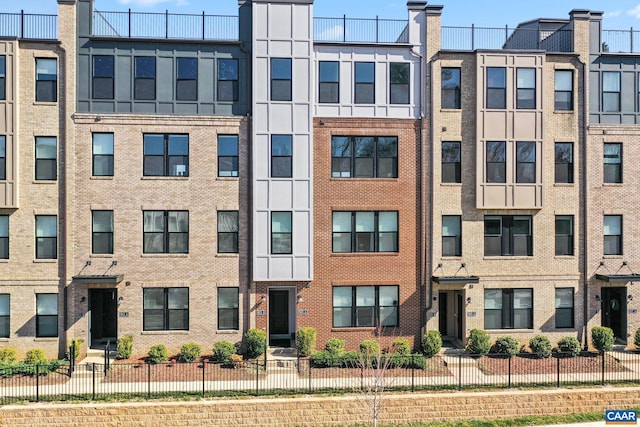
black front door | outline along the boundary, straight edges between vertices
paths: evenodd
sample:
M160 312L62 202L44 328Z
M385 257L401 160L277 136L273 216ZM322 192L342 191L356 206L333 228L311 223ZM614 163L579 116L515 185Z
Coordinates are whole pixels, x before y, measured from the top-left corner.
M456 338L461 339L463 338L462 330L462 326L464 313L464 303L462 294L457 294L457 304L456 327Z
M106 343L107 340L114 344L117 337L117 290L113 289L89 289L90 311L91 321L90 328L91 346L98 346Z
M439 331L442 336L448 336L447 325L448 318L447 305L447 293L440 292L438 296L439 306Z
M627 306L626 287L616 287L614 288L602 288L602 295L601 299L602 309L602 326L608 327L612 329L617 341L626 342L627 322L626 316Z
M289 327L289 290L272 290L269 291L269 345L274 346L290 347L291 343L291 337Z

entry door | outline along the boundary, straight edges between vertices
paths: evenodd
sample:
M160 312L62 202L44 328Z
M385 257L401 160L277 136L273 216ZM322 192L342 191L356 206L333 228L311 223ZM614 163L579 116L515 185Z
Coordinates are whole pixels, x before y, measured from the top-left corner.
M463 327L462 326L464 314L464 303L462 294L458 293L457 296L457 305L456 328L456 338L461 339L463 335L462 332Z
M626 314L627 310L626 287L616 287L614 288L602 288L602 297L601 301L602 305L602 325L611 328L617 340L626 342L627 324Z
M91 345L96 345L105 343L109 339L113 344L117 337L117 291L114 289L90 289L89 291L91 318L90 331L91 341Z
M271 346L277 346L290 347L291 343L291 338L289 326L289 290L270 290L269 295L269 342Z
M442 336L448 336L447 323L448 319L447 302L447 293L440 292L438 296L439 306L439 331Z

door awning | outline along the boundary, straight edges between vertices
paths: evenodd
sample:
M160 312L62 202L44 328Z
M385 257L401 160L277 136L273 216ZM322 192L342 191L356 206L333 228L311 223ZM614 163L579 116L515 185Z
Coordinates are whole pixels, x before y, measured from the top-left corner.
M613 283L622 283L633 282L637 281L640 282L640 274L633 273L629 274L595 274L596 279L606 282Z
M109 284L116 285L123 281L124 277L123 273L116 275L83 275L73 276L73 283L78 284Z
M432 276L432 281L439 284L444 285L458 285L475 284L479 283L479 276Z

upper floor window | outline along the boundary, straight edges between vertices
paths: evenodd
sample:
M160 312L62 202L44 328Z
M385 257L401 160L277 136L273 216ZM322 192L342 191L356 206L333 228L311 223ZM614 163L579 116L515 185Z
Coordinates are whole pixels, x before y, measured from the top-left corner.
M9 259L9 215L0 215L0 259Z
M188 211L143 211L143 228L144 232L143 253L189 253L189 215Z
M574 255L574 219L573 215L557 215L555 218L555 255L560 256L570 256Z
M10 338L10 294L0 294L0 338Z
M217 330L239 330L239 288L235 287L224 288L218 288L218 297L217 301L218 317L217 315L218 323Z
M485 329L533 329L533 291L529 288L523 289L485 289L484 304Z
M35 152L36 156L35 171L35 180L57 180L57 142L56 137L35 137Z
M333 136L332 141L332 177L377 178L397 178L398 174L397 158L398 154L398 137L351 137Z
M442 175L441 179L443 183L461 183L461 142L452 142L446 141L442 143Z
M93 176L113 176L114 172L114 133L92 133L92 145L93 159L92 172Z
M189 330L189 289L185 287L181 288L147 288L143 289L143 330L147 331L162 330Z
M218 177L236 177L239 175L238 162L238 135L218 135Z
M441 69L441 108L446 109L461 109L461 68L456 68L446 67Z
M484 217L484 244L485 248L484 252L485 256L533 256L532 228L532 217L523 215L521 216L496 216L488 215Z
M518 141L516 144L516 183L536 183L536 142L526 142Z
M502 67L487 67L486 94L486 108L491 109L506 109L506 68Z
M189 172L188 168L189 162L189 135L167 134L144 134L143 138L144 152L143 176L188 176Z
M292 212L272 212L271 217L271 254L292 254Z
M442 218L442 256L462 256L461 245L461 215L444 215Z
M333 291L333 327L337 328L346 327L395 327L399 325L399 286L334 286Z
M410 100L410 63L390 63L390 104L409 104Z
M292 135L271 135L271 177L282 178L292 178Z
M535 68L517 68L516 73L517 74L516 81L517 88L516 91L516 109L536 109L536 72Z
M332 243L334 253L365 252L398 252L398 211L334 211L332 215Z
M574 288L555 288L555 328L574 328Z
M53 215L38 215L35 217L36 223L36 259L57 259L57 216Z
M36 337L58 337L58 294L36 294Z
M0 180L6 180L6 136L2 135L0 135Z
M556 142L555 145L555 183L573 183L574 178L573 169L573 143Z
M622 143L604 143L604 163L603 167L604 171L603 175L604 177L604 183L622 183Z
M573 71L569 70L556 70L554 74L554 106L555 110L573 110Z
M110 55L94 55L93 60L92 94L93 99L114 99L114 56Z
M615 112L620 111L621 81L621 77L619 72L606 71L602 73L602 111L607 112Z
M36 58L36 101L47 102L55 102L57 99L57 59L41 58Z
M113 234L114 230L113 225L113 211L109 210L97 210L92 212L92 253L97 254L113 254L114 245L113 240Z
M271 58L271 101L292 101L292 60L289 58Z
M604 227L603 231L604 237L604 255L623 255L623 248L622 215L604 215Z
M320 103L339 103L339 62L335 61L319 61L319 90L318 99Z
M6 56L0 55L0 100L5 100L6 98Z
M371 62L355 62L354 87L354 102L357 104L363 103L364 104L371 104L375 103L375 63Z
M506 141L487 141L486 146L486 182L491 183L506 183Z
M238 84L239 78L238 59L218 59L217 101L238 101L239 97L239 86Z
M217 231L218 253L238 253L238 233L239 229L238 218L238 211L218 211L217 216Z
M134 99L139 100L155 100L156 96L156 57L135 57L135 67L134 90Z
M198 98L198 58L177 58L176 87L176 100L181 101L196 101Z

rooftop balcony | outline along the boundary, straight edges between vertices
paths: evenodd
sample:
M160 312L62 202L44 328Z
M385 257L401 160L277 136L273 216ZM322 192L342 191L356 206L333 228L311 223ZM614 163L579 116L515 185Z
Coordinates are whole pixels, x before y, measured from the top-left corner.
M58 40L58 28L57 15L31 14L26 14L22 11L19 13L0 13L0 38L11 38L41 40Z

